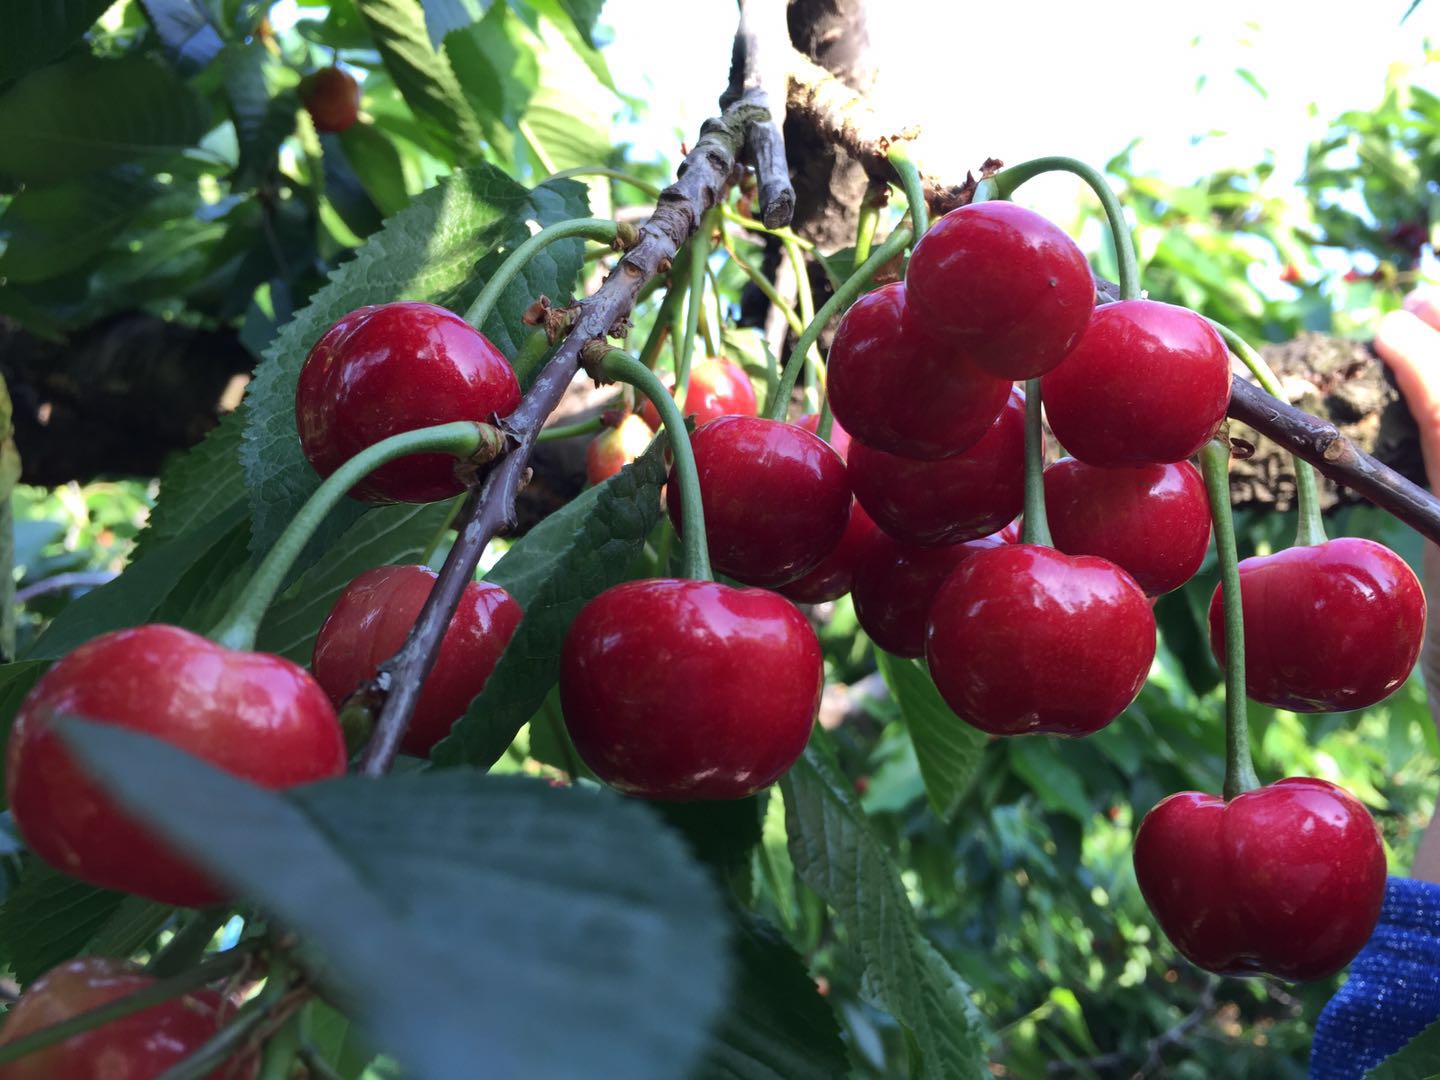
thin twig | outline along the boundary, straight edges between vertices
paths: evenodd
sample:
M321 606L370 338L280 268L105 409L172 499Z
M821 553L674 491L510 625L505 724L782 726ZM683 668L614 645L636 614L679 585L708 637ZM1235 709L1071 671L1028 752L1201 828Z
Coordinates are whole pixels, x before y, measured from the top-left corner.
M760 114L752 104L741 100L702 126L701 135L680 166L676 182L662 191L653 214L640 229L638 240L595 294L581 301L571 330L515 411L500 423L510 445L485 478L473 507L459 519L458 536L403 647L382 665L367 690L383 702L373 735L360 764L364 775L379 776L392 766L423 684L434 664L443 635L490 539L516 526L515 505L540 428L559 403L576 372L581 348L591 339L622 336L641 287L673 259L698 226L702 214L717 203L731 182L747 130Z
M756 167L762 220L769 229L789 225L795 208L795 193L790 177L782 131L785 119L789 37L786 0L739 0L740 20L734 40L729 86L719 102L724 109L741 102L767 111L767 118L757 118L747 126L745 151Z

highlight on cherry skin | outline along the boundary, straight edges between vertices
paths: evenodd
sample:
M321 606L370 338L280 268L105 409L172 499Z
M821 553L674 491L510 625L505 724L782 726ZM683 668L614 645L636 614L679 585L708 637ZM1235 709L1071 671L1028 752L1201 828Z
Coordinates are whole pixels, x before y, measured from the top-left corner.
M355 309L334 323L311 348L300 371L296 393L296 424L304 454L323 479L370 445L393 435L454 421L486 422L510 414L520 402L520 386L508 359L480 333L451 311L426 303L397 302ZM414 454L379 467L351 491L351 496L373 502L430 502L463 494L466 484L457 475L457 459L445 454Z
M373 677L381 664L401 648L435 582L437 573L419 565L382 566L362 573L343 589L316 637L310 670L337 710L356 689ZM423 757L440 741L483 688L523 616L518 603L500 586L483 582L469 582L442 640L436 662L424 683L401 746L403 752Z
M220 1030L225 1012L221 994L204 988L171 999L71 1037L0 1066L0 1080L145 1080L157 1077L198 1050ZM86 956L60 964L30 984L7 1014L0 1029L0 1046L150 987L158 980L129 961L100 956ZM246 1080L255 1076L258 1063L241 1049L207 1076L206 1080Z
M625 794L650 799L682 801L742 799L771 784L790 768L806 745L818 710L824 675L820 645L808 621L790 601L770 591L693 580L647 579L611 587L584 606L567 632L562 650L559 687L565 724L582 760L601 780Z
M335 711L318 683L304 669L277 655L228 649L179 627L151 624L106 633L76 648L48 670L23 699L10 733L6 759L7 796L17 827L33 853L62 872L89 883L180 906L207 906L226 898L224 890L129 815L80 764L55 728L55 720L71 716L156 737L246 781L275 790L343 775L348 757Z

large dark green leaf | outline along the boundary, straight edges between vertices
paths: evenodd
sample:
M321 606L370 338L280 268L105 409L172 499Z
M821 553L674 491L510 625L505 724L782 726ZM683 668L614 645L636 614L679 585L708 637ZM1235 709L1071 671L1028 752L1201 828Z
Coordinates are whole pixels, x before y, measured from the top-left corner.
M964 722L949 709L926 671L919 662L896 657L877 649L877 666L900 710L912 740L929 801L936 814L949 821L978 772L988 740L987 736Z
M594 1075L666 1078L683 1075L697 1058L728 983L724 919L714 889L675 837L642 806L605 793L555 789L540 781L457 770L377 779L346 778L279 793L254 787L155 740L108 726L74 723L68 734L80 755L128 806L208 870L278 918L323 956L325 984L382 1048L404 1061L415 1078L474 1076L478 1064L494 1076L554 1076L571 1074L579 1061Z
M244 477L239 460L245 408L244 404L240 409L224 416L199 444L169 461L161 472L158 496L146 527L139 536L132 562L158 547L173 541L243 504L245 499Z
M694 1080L821 1080L848 1075L850 1068L834 1014L798 955L769 923L748 914L741 915L733 945L737 967L729 1005L714 1033Z
M1365 1080L1431 1080L1440 1075L1440 1021L1436 1021L1425 1028L1396 1053L1365 1073Z
M28 862L17 886L0 909L0 966L8 966L24 984L80 953L92 951L108 955L125 955L148 939L171 914L172 908L87 885L59 873L37 859Z
M13 198L0 219L0 231L8 240L0 262L0 277L19 282L34 282L54 277L81 266L106 248L153 196L157 188L144 170L134 166L120 166L52 186L28 187Z
M0 26L5 30L0 35L0 84L54 60L79 39L90 26L111 5L111 0L0 0Z
M397 150L386 134L376 126L368 123L357 123L338 136L338 143L360 183L383 216L387 217L397 213L406 206L409 200L401 159Z
M121 59L99 59L82 54L31 73L0 96L0 135L4 173L30 183L55 183L126 162L176 154L197 142L209 123L206 104L167 67L136 53Z
M14 717L25 697L50 665L48 661L22 660L0 666L0 741L8 740L9 733ZM0 783L0 805L8 802L5 796L4 786ZM3 768L3 759L0 759L0 768Z
M921 931L908 894L892 856L870 826L851 786L814 738L811 747L782 780L790 854L798 875L832 908L847 933L846 941L863 968L863 992L874 1005L889 1012L906 1029L915 1052L911 1074L918 1077L953 1077L968 1080L985 1074L987 1036L983 1020L969 997L969 988Z
M56 659L97 635L151 620L163 607L183 615L188 602L203 599L204 590L215 582L207 570L222 561L233 570L236 535L243 535L245 515L243 504L235 503L222 514L164 544L153 544L115 580L72 601L26 651L25 659Z
M478 152L481 135L475 119L446 57L432 46L420 0L355 0L355 5L367 27L395 84L438 148L444 148L452 162L463 162L474 158Z
M281 654L301 664L308 663L314 639L340 592L357 576L369 568L394 563L417 563L424 557L444 525L450 509L449 503L381 507L366 514L341 536L324 560L309 569L270 609L261 625L257 645L261 650Z
M491 147L507 158L511 157L516 126L540 81L539 66L533 41L519 20L504 3L495 3L481 22L455 29L444 39L444 49Z
M504 587L520 605L525 616L481 694L430 756L438 764L494 764L538 708L558 678L559 658L566 630L585 603L607 588L627 579L646 539L660 516L659 488L664 481L663 440L656 440L642 457L599 486L589 489L529 532L496 565L486 579Z
M241 459L248 479L255 530L252 551L264 553L319 482L301 452L294 424L294 393L299 371L309 348L337 318L362 305L407 299L433 302L463 312L506 255L531 234L526 222L546 224L586 214L583 186L573 181L553 181L529 191L494 168L482 166L455 173L389 220L274 339L251 387ZM538 294L568 298L581 267L583 244L577 240L553 244L537 257L506 291L483 331L508 356L515 355L523 328L519 316ZM362 509L357 502L332 515L312 551L329 543Z
M272 94L267 69L273 61L264 45L258 41L247 45L232 45L226 51L223 65L226 97L239 145L239 161L231 182L235 188L242 189L260 184L275 167L277 153L283 141L294 132L299 101L297 95L290 91Z

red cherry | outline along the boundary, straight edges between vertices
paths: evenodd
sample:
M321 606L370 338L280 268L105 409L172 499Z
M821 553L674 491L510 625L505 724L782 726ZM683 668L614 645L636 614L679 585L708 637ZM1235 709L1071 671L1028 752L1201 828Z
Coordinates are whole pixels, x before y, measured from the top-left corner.
M302 103L310 115L317 131L324 133L342 133L355 124L358 116L360 96L360 88L354 77L342 69L333 66L312 73L300 81L299 92Z
M798 603L815 604L831 601L851 592L858 563L875 537L882 535L872 520L858 503L853 503L849 522L840 542L814 569L804 576L776 589L784 596Z
M73 1036L0 1067L0 1080L142 1080L157 1077L197 1050L221 1029L222 997L212 990L199 990L163 1002ZM25 1036L153 986L158 980L125 960L86 955L51 970L30 985L9 1012L0 1035L0 1045L12 1043ZM253 1077L256 1070L253 1059L243 1063L233 1058L208 1074L208 1080Z
M978 539L950 545L924 546L906 543L879 532L856 564L851 596L860 626L877 646L897 656L917 658L924 655L927 619L932 601L945 579L966 559L977 552L1014 542L1015 536L1007 529Z
M793 424L752 417L726 416L704 425L693 434L692 442L699 478L710 556L716 570L748 584L777 587L810 573L842 541L850 515L851 496L843 460L822 440ZM673 466L667 481L667 507L677 533L682 531L680 488Z
M1217 974L1243 976L1266 974L1297 981L1326 977L1346 966L1371 936L1379 914L1386 886L1386 862L1378 830L1368 812L1353 796L1324 780L1290 777L1226 801L1210 794L1186 792L1170 796L1146 814L1134 841L1134 863L1139 888L1167 937L1193 964Z
M791 766L806 745L819 704L824 675L820 646L805 617L787 600L766 590L733 588L713 582L654 579L625 583L603 592L582 609L567 634L561 657L560 694L566 725L582 759L602 780L628 795L667 800L739 799L768 786Z
M1005 408L981 441L962 454L939 461L921 461L877 451L857 441L852 445L848 465L849 479L855 495L879 527L895 538L921 544L950 544L991 534L1015 518L1023 504L1024 432L1024 395L1014 389Z
M32 851L46 862L83 881L181 906L206 906L226 897L215 884L131 817L78 763L53 727L53 719L71 715L157 737L237 777L274 790L344 774L347 754L334 711L320 686L300 667L278 656L227 649L182 628L154 624L106 633L77 648L51 667L23 700L9 736L6 769L7 795L16 823Z
M848 453L852 441L851 437L844 427L832 417L831 431L829 438L825 440L843 460L848 460ZM812 434L819 435L819 414L807 414L802 416L795 421L796 426Z
M375 567L354 579L340 595L316 638L311 665L315 678L337 708L403 644L438 576L426 567L408 565ZM473 582L466 585L461 602L445 634L434 668L426 679L401 748L408 753L425 757L480 693L518 625L523 612L505 590L493 584Z
M694 416L697 428L724 415L756 416L758 411L758 403L753 385L741 366L726 358L712 357L693 365L687 388L685 405L682 411L683 416ZM641 405L639 414L652 431L658 431L661 425L658 413L653 404L647 400ZM666 382L673 386L673 377Z
M931 605L925 651L937 688L953 710L974 727L999 736L1043 732L1070 735L1087 735L1107 725L1135 699L1149 672L1155 650L1155 622L1149 603L1134 579L1110 562L1089 556L1070 556L1046 547L1016 543L972 554L944 581Z
M904 278L916 312L938 331L956 338L976 363L1006 380L1019 380L1044 374L1059 364L1080 338L1095 302L1094 280L1085 257L1068 235L1043 217L1013 203L996 201L964 206L939 218L916 244Z
M1244 619L1247 696L1267 705L1304 713L1356 710L1374 704L1398 689L1414 667L1422 642L1426 613L1425 594L1406 561L1384 546L1366 539L1342 538L1311 546L1293 547L1274 554L1246 559L1239 564ZM1224 667L1225 639L1221 591L1217 588L1210 605L1210 644L1219 663Z
M1104 467L1131 466L1181 461L1197 452L1218 431L1228 408L1231 380L1229 355L1220 336L1202 317L1187 309L1148 300L1129 300L1097 307L1080 341L1062 365L1043 377L1042 395L1053 434L1071 455L1089 464Z
M508 361L485 337L453 313L428 303L402 302L357 309L336 322L311 349L302 368L296 393L296 419L302 448L315 470L324 478L362 450L391 435L458 420L485 421L511 413L520 401L519 383ZM461 494L466 487L456 476L456 459L443 454L418 454L392 462L371 473L351 494L369 501L429 502Z
M1211 531L1208 498L1201 473L1189 461L1131 468L1096 468L1068 457L1045 468L1044 481L1048 520L1056 548L1069 554L1100 556L1129 571L1147 594L1154 596L1172 591L1187 582L1198 570L1207 552Z
M961 347L936 335L907 303L906 285L893 282L862 297L845 313L829 352L827 389L832 409L854 438L878 450L928 460L948 457L970 448L985 434L1007 401L1009 382L976 367Z
M586 449L586 476L590 484L597 485L617 473L626 465L634 461L645 451L653 437L652 431L637 414L629 414L618 425L603 432L594 438Z

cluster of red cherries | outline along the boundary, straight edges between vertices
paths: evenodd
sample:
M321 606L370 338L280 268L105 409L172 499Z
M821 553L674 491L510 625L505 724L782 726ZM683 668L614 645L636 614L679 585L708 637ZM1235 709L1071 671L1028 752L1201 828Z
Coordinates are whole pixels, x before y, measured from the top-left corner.
M1051 222L1005 201L951 211L918 240L903 280L865 294L842 318L828 356L828 393L835 421L760 419L749 377L725 359L697 364L686 399L709 550L715 569L738 584L672 578L632 581L604 591L581 609L564 640L559 683L565 722L585 765L619 792L656 800L741 799L775 782L805 749L824 685L821 647L799 607L851 594L860 624L881 649L926 661L940 693L962 721L994 736L1041 732L1083 737L1108 725L1134 701L1155 659L1154 599L1194 576L1210 543L1210 510L1200 472L1187 460L1217 435L1229 400L1230 360L1221 337L1195 312L1138 298L1095 306L1095 285L1083 253ZM419 565L367 570L343 591L317 637L310 672L278 656L229 648L177 627L150 625L104 634L61 658L24 699L9 737L6 783L15 822L37 856L81 880L183 906L219 903L227 892L126 813L76 761L55 722L74 715L151 734L254 783L277 789L343 774L348 758L336 711L403 642L435 579ZM1171 796L1147 815L1135 839L1136 877L1161 926L1186 956L1211 971L1315 979L1346 964L1373 930L1384 888L1385 860L1374 821L1355 799L1327 781L1291 778L1226 800L1194 792ZM1413 572L1389 550L1366 540L1340 539L1246 560L1241 566L1248 695L1301 713L1362 708L1395 691L1414 665L1424 624L1424 599ZM361 308L336 321L310 350L297 383L296 424L304 454L323 477L385 437L452 421L503 418L520 404L520 386L507 359L463 319L430 304L399 302ZM402 749L426 756L482 689L523 616L515 600L494 584L470 584L425 686ZM350 493L373 502L432 502L464 491L454 457L418 453L378 468ZM1053 435L1072 454L1048 466L1022 542L1016 521L1026 503L1026 439L1039 439L1039 414L1028 415L1020 380L1037 380ZM626 419L591 446L589 473L598 482L640 451L660 421L652 407ZM670 522L684 535L680 479L673 468L666 487ZM1225 662L1219 592L1211 606L1212 647Z

